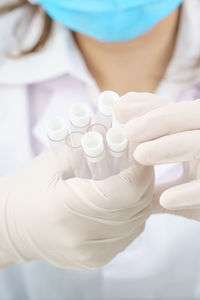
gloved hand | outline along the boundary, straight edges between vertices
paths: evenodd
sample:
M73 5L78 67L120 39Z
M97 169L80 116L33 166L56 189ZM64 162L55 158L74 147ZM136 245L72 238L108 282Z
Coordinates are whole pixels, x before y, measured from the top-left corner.
M93 269L101 267L126 248L144 230L145 222L149 215L154 183L152 168L139 165L135 163L128 169L119 174L101 181L94 181L77 178L73 178L70 162L70 153L66 146L57 148L57 156L51 149L43 153L25 166L9 176L0 180L0 268L16 263L20 263L37 259L42 259L62 268L77 269Z
M159 212L170 213L187 217L200 221L200 141L200 120L199 116L200 112L200 100L190 102L170 103L163 101L158 96L151 94L138 94L134 93L126 96L121 100L116 109L118 112L118 119L121 111L124 121L128 122L125 127L125 131L127 135L134 143L138 145L134 153L135 159L143 165L150 166L159 164L163 164L179 162L183 162L183 176L175 181L161 185L156 187L154 194L154 199L152 205L153 212ZM135 112L139 104L136 102L142 97L149 101L147 105L142 110L142 102L140 105L140 117ZM159 198L163 208L161 208L158 202Z

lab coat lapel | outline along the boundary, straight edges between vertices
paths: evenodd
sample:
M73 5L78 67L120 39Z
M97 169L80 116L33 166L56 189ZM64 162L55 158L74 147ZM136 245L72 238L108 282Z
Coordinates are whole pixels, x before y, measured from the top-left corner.
M29 108L29 104L27 94L28 92L26 87L22 86L16 86L11 89L7 86L0 86L0 91L1 97L0 102L1 106L0 115L0 148L1 152L0 163L0 176L10 172L22 164L30 160L32 153L30 141L30 131Z

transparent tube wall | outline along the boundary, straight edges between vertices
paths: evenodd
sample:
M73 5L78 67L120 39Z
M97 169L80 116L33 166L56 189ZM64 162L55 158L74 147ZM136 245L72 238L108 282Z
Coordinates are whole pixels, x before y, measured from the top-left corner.
M106 158L106 154L104 146L103 136L99 133L94 131L95 132L89 132L85 134L82 138L82 145L85 157L86 157L89 171L89 176L88 178L95 180L100 180L110 176L110 171L107 162Z
M117 174L128 167L129 165L128 154L128 141L123 134L122 130L119 128L112 128L107 132L106 139L107 143L110 166L112 170L112 175Z
M89 173L86 160L85 160L83 151L81 143L82 138L83 134L84 133L80 132L75 131L77 132L72 132L67 136L66 140L66 144L69 149L68 154L69 155L68 159L71 163L71 167L74 175L76 177L84 178L88 178L89 174Z

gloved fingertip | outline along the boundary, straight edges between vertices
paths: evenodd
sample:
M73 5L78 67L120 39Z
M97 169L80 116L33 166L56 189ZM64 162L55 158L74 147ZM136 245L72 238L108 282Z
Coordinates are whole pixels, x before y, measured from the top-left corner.
M127 107L123 101L123 100L121 97L115 104L114 108L114 112L116 120L121 123L126 123L127 121L127 112L128 108Z
M146 147L142 144L138 146L134 152L134 154L133 155L135 160L142 165L146 166L150 166L153 165L153 162L151 153Z
M178 204L177 200L176 202L176 198L175 200L173 194L171 191L165 191L161 196L159 201L161 206L166 209L169 210L180 210L181 208L180 204Z
M120 97L120 98L116 103L114 109L115 114L118 121L122 123L126 123L127 122L132 118L134 117L135 113L134 104L139 96L137 96L141 94L134 92L130 92Z
M144 124L143 119L142 117L138 117L134 119L132 119L128 122L126 124L124 127L124 131L127 138L131 141L137 142L138 143L145 142L146 138L145 137Z
M131 121L126 124L125 125L123 129L124 136L130 141L133 142L137 142L137 137L134 132L135 131L133 126L132 125L132 121Z

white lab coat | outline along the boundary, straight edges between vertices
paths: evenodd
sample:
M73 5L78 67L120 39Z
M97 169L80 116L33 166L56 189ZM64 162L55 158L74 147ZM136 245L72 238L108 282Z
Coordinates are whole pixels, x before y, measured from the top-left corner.
M143 299L168 300L181 299L200 299L200 223L179 217L163 215L156 215L149 219L144 233L124 252L120 254L110 263L99 271L77 271L63 270L41 261L35 261L22 265L14 266L0 272L0 300L110 300ZM17 60L6 59L2 57L0 69L0 176L4 176L30 159L47 146L47 141L45 135L45 124L50 115L60 114L67 117L69 104L73 101L87 101L95 110L97 97L99 90L94 80L90 75L78 50L69 32L56 24L51 40L42 52L34 55ZM167 98L173 99L177 98L182 89L188 86L187 91L194 90L193 85L196 81L200 81L200 68L195 68L193 63L200 55L200 38L199 34L200 22L200 0L186 0L183 8L181 25L174 55L164 78L159 87L157 92ZM164 166L157 169L157 182L166 181L176 176L180 168L176 166ZM5 18L0 21L0 35L2 30L1 22L6 22ZM34 29L39 25L39 20L35 20ZM51 91L50 87L54 87Z

